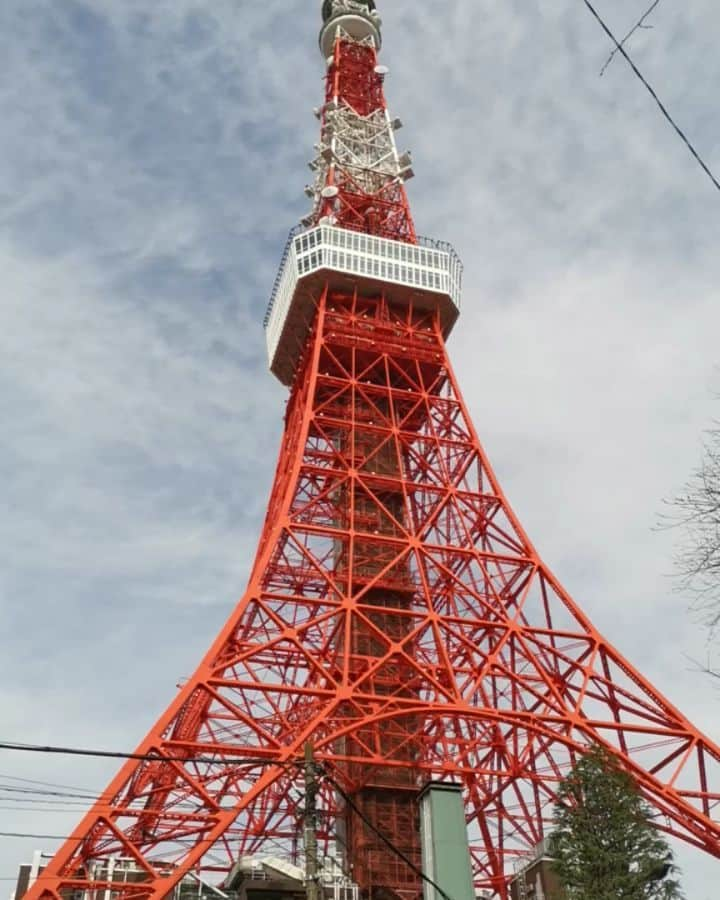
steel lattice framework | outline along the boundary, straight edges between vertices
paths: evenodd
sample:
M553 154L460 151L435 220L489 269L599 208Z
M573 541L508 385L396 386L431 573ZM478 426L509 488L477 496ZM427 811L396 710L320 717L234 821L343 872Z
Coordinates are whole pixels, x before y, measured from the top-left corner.
M187 872L226 873L243 854L270 852L297 858L302 831L302 759L305 743L358 809L411 860L419 861L416 796L430 778L463 784L477 886L505 900L513 861L547 835L558 781L589 742L599 743L618 756L656 811L660 829L720 857L720 752L600 635L541 560L508 504L478 440L446 353L445 338L453 320L446 312L456 296L441 278L451 255L417 246L375 61L380 29L373 11L358 0L327 0L323 40L333 40L323 129L334 129L334 150L319 171L312 235L297 251L312 256L324 240L329 253L304 269L286 255L291 270L270 357L292 352L292 364L282 370L291 388L274 486L247 592L202 663L137 750L77 828L30 892L30 898L112 895L120 900L167 897ZM341 842L355 881L379 898L416 898L422 888L415 872L388 849L327 780L321 792L320 843ZM378 236L357 251L400 267L394 282L333 255L345 230ZM117 881L109 860L132 859L134 877ZM334 162L345 153L359 161L357 173ZM313 314L292 315L298 304Z
M335 12L341 20L333 30L335 38L332 55L327 59L326 102L321 112L321 141L316 147L318 155L309 165L316 174L315 184L306 191L314 198L314 211L306 222L336 224L341 227L393 239L415 242L416 236L403 183L413 175L410 154L399 155L394 135L401 121L390 119L382 89L386 69L377 62L378 31L372 30L365 38L353 39L343 27L349 19L341 14L353 9L353 0L334 3Z

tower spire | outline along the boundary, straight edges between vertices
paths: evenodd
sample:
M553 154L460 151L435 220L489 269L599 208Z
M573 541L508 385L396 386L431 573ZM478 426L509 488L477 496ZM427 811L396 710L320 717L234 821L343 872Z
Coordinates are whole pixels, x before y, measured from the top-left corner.
M599 633L545 564L510 507L476 434L444 345L459 313L462 265L450 245L416 237L404 190L410 162L398 154L383 91L384 70L377 61L381 30L372 2L325 0L320 42L328 68L310 216L288 241L265 321L270 369L290 391L273 489L247 590L198 668L27 894L29 900L181 900L180 883L188 874L229 887L252 877L258 857L272 857L277 871L301 877L305 857L314 892L377 900L420 900L418 798L421 787L436 779L462 786L476 889L507 900L513 865L547 836L560 779L589 744L602 745L634 778L664 831L720 858L720 751ZM310 845L302 851L303 822L311 821ZM301 794L307 782L313 786L309 806Z
M413 176L411 154L398 152L394 133L402 124L389 116L383 89L387 68L377 62L381 43L381 23L373 0L325 0L319 43L327 65L325 103L318 113L321 120L321 136L309 168L315 173L314 183L306 189L313 202L313 210L305 221L306 225L327 224L411 243L417 239L404 187L405 182Z

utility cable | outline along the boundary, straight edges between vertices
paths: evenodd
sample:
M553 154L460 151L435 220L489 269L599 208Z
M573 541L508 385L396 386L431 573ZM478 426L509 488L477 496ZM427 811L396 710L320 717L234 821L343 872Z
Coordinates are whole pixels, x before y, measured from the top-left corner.
M32 779L0 773L0 779L2 779L46 787L56 788L71 791L85 791L89 789L51 782Z
M242 764L263 765L267 766L274 765L286 766L289 764L266 758L254 758L238 756L230 756L218 758L209 757L175 756L162 755L155 753L148 754L86 749L81 748L49 746L10 742L0 742L0 750L79 756L87 757L159 762L198 763L235 765ZM290 765L300 764L292 762Z
M380 830L376 826L357 805L354 801L328 772L324 767L320 767L323 775L353 811L375 835L419 877L431 886L446 900L454 900L442 888L419 867Z
M16 804L18 805L29 804L36 807L49 808L55 807L65 810L83 810L87 808L89 803L90 804L96 801L92 798L85 801L62 799L26 798L18 798L14 797L0 796L0 803Z
M677 124L661 100L656 92L643 75L628 54L622 44L618 40L589 0L582 0L586 6L605 32L615 45L617 52L621 54L655 101L664 116L681 139L697 162L712 182L716 189L720 190L720 183L704 161L688 138Z
M0 837L15 838L24 838L48 840L69 840L71 836L32 833L8 832L0 831ZM81 838L77 838L77 840L84 840L85 836Z
M79 793L50 790L46 790L23 788L12 786L0 785L0 791L10 793L28 794L33 796L70 798L82 800L93 800L98 799L98 793Z
M68 812L76 812L88 810L90 806L102 798L101 794L85 795L69 794L65 795L55 792L50 793L53 799L49 799L45 796L21 797L12 797L4 796L3 792L9 789L0 786L0 802L20 804L26 803L39 805L45 807L59 807ZM172 809L198 810L198 804L188 801L177 801L172 804ZM38 809L37 812L48 811L55 811L50 809ZM54 799L60 797L64 799Z
M76 755L92 757L129 759L156 762L205 762L214 764L220 762L272 765L275 761L264 759L251 759L242 757L226 760L218 760L206 757L189 758L185 757L172 757L144 754L37 745L0 742L0 749L42 753ZM333 786L353 811L371 831L421 879L432 886L444 900L454 900L443 889L420 868L372 822L324 767L320 767L323 775ZM68 840L71 836L15 832L0 832L0 837L19 838L28 838L46 840ZM46 792L55 796L64 796L58 792ZM45 784L50 782L30 782ZM84 836L75 840L85 840Z
M654 0L649 9L645 12L641 18L625 36L620 42L620 46L625 46L633 35L640 29L652 29L653 25L645 25L646 21L658 6L661 0ZM613 61L618 51L616 47L612 52L600 72L600 78L604 75L606 71Z
M66 815L71 814L78 815L84 811L82 808L50 807L51 808L41 807L30 807L8 806L0 805L0 811L19 813L30 813L46 815L49 814L61 814Z

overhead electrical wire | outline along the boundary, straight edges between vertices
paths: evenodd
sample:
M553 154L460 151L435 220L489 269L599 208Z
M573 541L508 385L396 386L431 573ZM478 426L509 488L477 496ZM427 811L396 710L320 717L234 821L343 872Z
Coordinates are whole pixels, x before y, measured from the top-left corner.
M0 802L20 805L25 804L31 804L36 807L38 806L51 808L56 807L63 809L82 809L86 808L87 804L76 800L57 800L38 798L19 798L0 796ZM91 800L87 802L95 802Z
M7 797L1 794L4 789L0 786L0 803L10 803L21 804L26 803L39 805L40 808L28 809L23 811L31 812L86 812L90 806L101 799L101 795L87 796L82 800L68 799L22 798ZM187 801L177 801L172 804L173 809L179 809L196 810L198 805ZM22 811L19 807L0 807L6 809L14 809L18 811Z
M321 773L335 789L353 811L374 834L421 879L431 886L446 900L454 900L438 884L419 867L374 824L357 805L352 798L329 773L326 768L320 767Z
M82 801L72 800L19 798L0 796L0 803L6 803L19 805L29 804L40 812L43 809L56 809L72 811L76 811L86 809L89 803L96 802L93 800L89 800L84 803Z
M652 29L653 26L644 24L658 6L661 0L653 0L652 5L648 8L640 19L633 27L623 38L620 42L620 46L624 46L635 33L641 29ZM612 52L600 72L600 77L604 77L603 76L613 61L617 53L619 48L616 47Z
M42 781L35 779L30 779L23 777L0 773L0 779L2 779L24 783L72 791L85 791L86 789L75 786L71 786L54 782Z
M241 763L270 765L277 762L270 760L239 757L228 760L217 760L206 757L193 758L160 756L156 755L93 750L6 742L0 742L0 749L43 753L76 755L93 757L131 759L152 761L205 762L211 763L224 762L235 764ZM420 878L434 888L444 900L454 900L383 833L364 813L324 766L319 766L320 773L334 788L352 810L376 836ZM37 794L56 797L77 797L91 801L98 800L97 796L1 786L0 791ZM46 840L71 840L71 836L18 832L0 832L0 837ZM61 787L52 783L20 778L13 776L0 775L0 777L36 784ZM31 812L78 812L78 809L49 809L47 810L27 810ZM39 800L35 802L49 804L53 802L49 800ZM18 798L17 802L34 802L27 800ZM296 765L300 763L293 762L279 765ZM74 840L82 841L85 837L78 837Z
M49 814L61 814L66 815L72 813L78 814L82 812L82 810L78 808L67 808L63 807L57 808L48 808L16 807L0 805L0 811L20 813L40 813L44 815Z
M0 831L0 837L15 838L23 838L49 840L68 840L72 838L69 836L33 833L15 832L10 832ZM83 840L86 838L82 837L75 840Z
M85 793L67 792L52 790L46 790L22 788L12 786L0 785L0 790L9 793L19 793L24 795L29 794L34 796L51 797L71 798L80 800L97 799L98 795L94 793Z
M653 98L664 116L681 139L685 144L692 155L716 188L720 191L720 183L683 131L677 124L656 92L627 53L622 43L618 40L589 0L582 0L586 6L605 32L615 45L616 51L622 55L637 77L642 83Z
M199 763L237 765L241 764L270 766L275 765L283 767L299 765L300 761L292 761L284 763L279 761L265 758L255 758L239 756L229 756L217 758L206 756L174 756L151 753L144 754L132 752L111 751L10 742L0 742L0 750L4 750L61 755L157 762Z

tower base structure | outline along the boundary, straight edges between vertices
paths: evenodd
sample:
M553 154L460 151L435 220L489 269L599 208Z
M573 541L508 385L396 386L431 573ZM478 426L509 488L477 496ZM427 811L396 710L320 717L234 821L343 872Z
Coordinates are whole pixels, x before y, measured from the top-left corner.
M138 750L157 761L130 761L47 868L38 896L67 898L73 890L111 890L118 898L165 897L186 871L228 872L241 857L269 848L297 860L302 807L301 761L310 740L323 771L319 839L322 848L345 836L345 860L362 893L405 898L420 896L421 880L390 846L417 865L420 858L416 815L418 790L431 779L462 784L477 889L506 899L515 863L551 830L557 783L589 743L600 743L619 758L658 812L659 828L720 856L718 750L605 641L560 586L519 527L478 441L445 351L439 312L335 290L328 282L317 295L317 313L293 384L276 479L255 564L246 595L192 679ZM90 880L92 860L113 855L135 859L141 871L133 885Z

